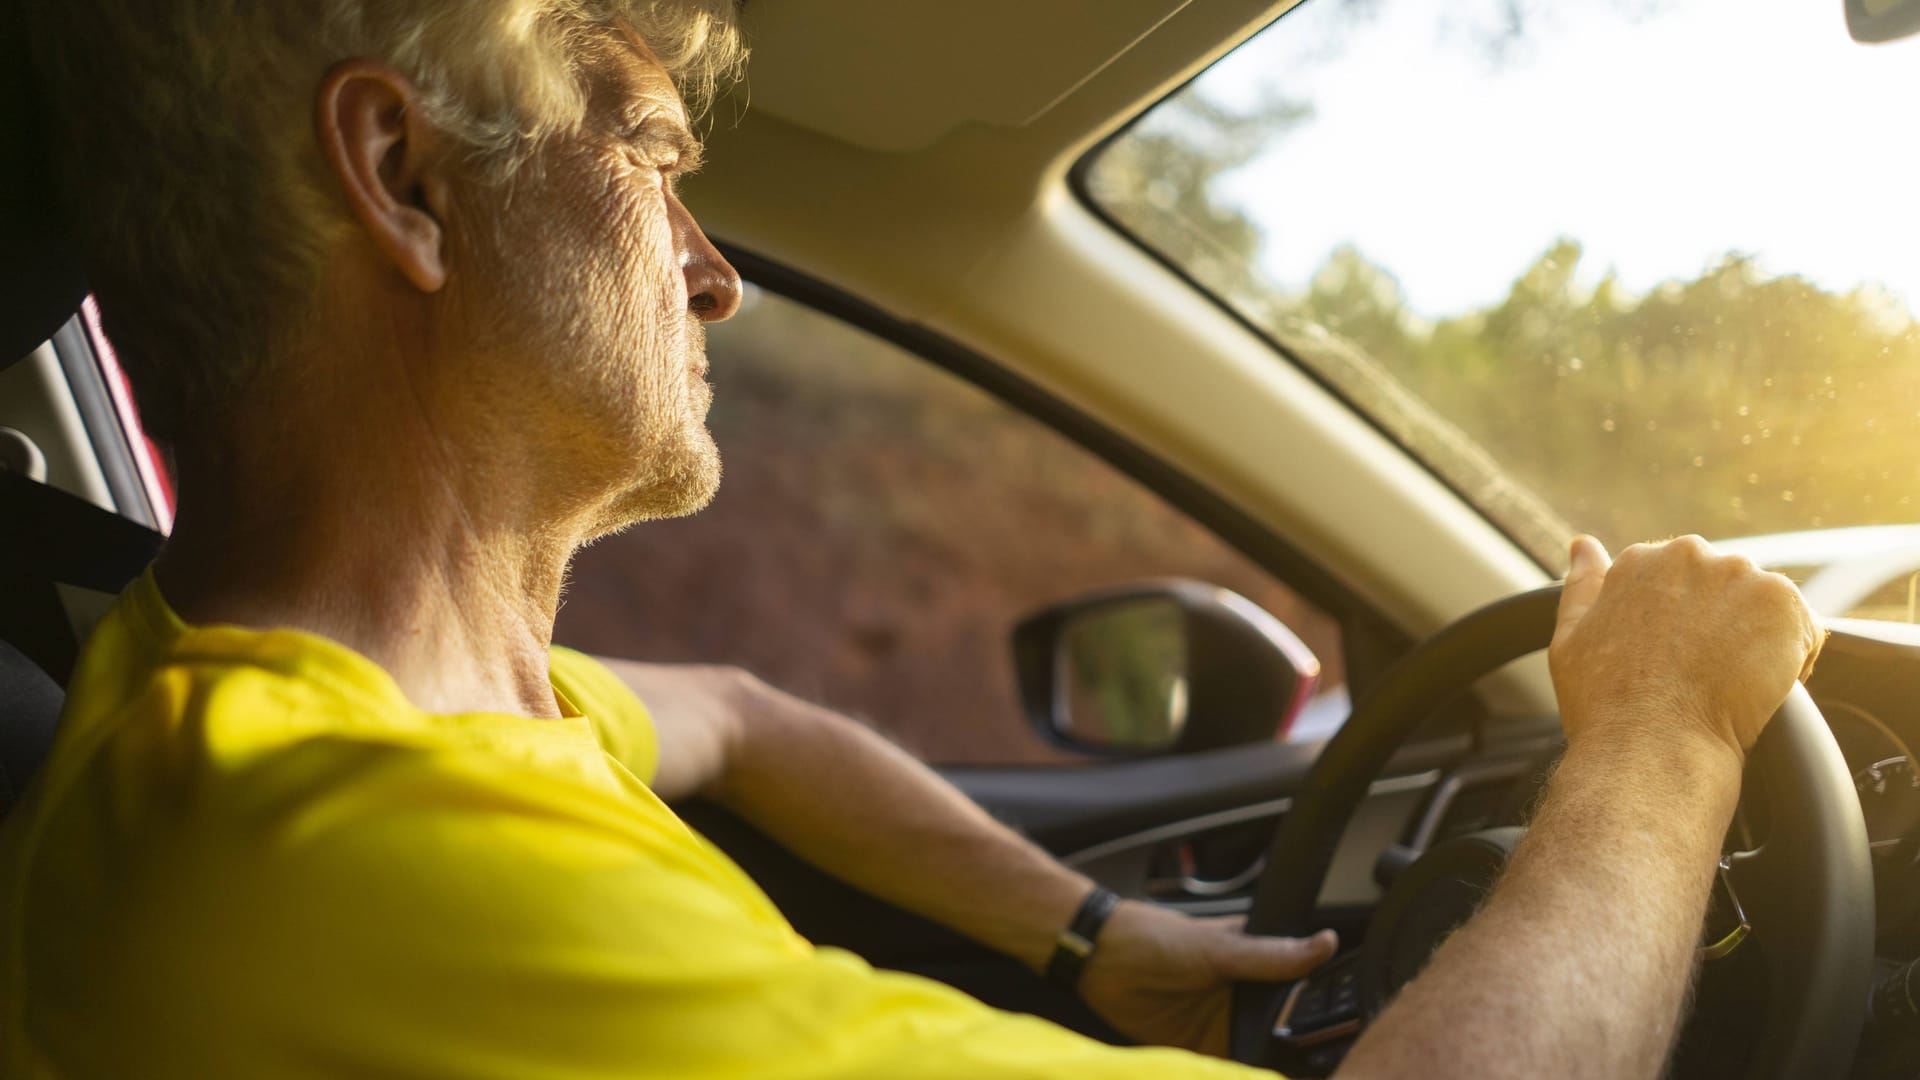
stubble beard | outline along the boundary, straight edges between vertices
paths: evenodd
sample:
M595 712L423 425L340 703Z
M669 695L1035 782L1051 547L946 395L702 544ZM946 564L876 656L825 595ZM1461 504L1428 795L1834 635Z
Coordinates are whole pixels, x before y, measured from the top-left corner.
M475 349L503 355L509 363L490 366L499 412L532 429L524 432L553 492L585 514L587 541L642 522L690 515L712 502L721 478L720 454L705 423L713 392L696 368L705 366L705 324L688 309L684 298L659 292L647 269L672 260L657 251L650 260L642 235L609 242L600 217L575 218L581 206L566 193L535 187L518 192L520 214L491 204L498 194L488 192L479 219L496 223L481 236L475 264L490 264L497 272L466 313ZM513 228L529 220L543 222L539 229Z
M716 495L723 475L720 454L705 421L714 394L707 381L690 366L668 374L685 380L684 396L651 392L644 387L637 395L650 417L636 417L637 429L654 428L653 436L633 447L634 457L624 465L631 480L608 507L596 535L606 535L643 522L688 516L708 506ZM687 316L684 357L705 357L705 327L698 319Z

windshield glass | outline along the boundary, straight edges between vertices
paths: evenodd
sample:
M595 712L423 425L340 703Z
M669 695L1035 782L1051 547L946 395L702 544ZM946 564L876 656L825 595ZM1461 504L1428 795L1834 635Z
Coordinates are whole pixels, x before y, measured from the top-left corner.
M1744 544L1758 560L1793 573L1823 611L1913 621L1920 553L1920 267L1920 40L1866 47L1848 38L1839 0L1467 0L1308 0L1153 110L1100 151L1083 174L1088 195L1111 218L1269 334L1556 570L1571 530L1594 532L1612 547L1689 531ZM1810 585L1822 574L1848 579L1817 599Z

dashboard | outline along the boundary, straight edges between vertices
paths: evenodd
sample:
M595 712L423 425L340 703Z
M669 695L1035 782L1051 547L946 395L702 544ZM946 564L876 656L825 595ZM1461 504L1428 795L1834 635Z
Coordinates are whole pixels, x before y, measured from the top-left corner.
M1871 1015L1864 1031L1852 1075L1859 1077L1910 1077L1920 1073L1920 1013L1913 990L1920 985L1920 758L1914 751L1920 744L1920 628L1899 624L1839 620L1808 688L1825 716L1851 772L1865 823L1874 876L1876 977Z
M1906 625L1848 622L1834 634L1807 686L1828 722L1851 773L1865 823L1875 876L1877 951L1884 957L1906 961L1920 957L1920 759L1913 748L1920 745L1920 635Z
M1848 764L1865 823L1875 876L1877 937L1884 948L1905 952L1915 951L1920 941L1915 939L1913 910L1920 897L1920 814L1920 777L1909 742L1889 719L1843 699L1823 703L1823 711Z

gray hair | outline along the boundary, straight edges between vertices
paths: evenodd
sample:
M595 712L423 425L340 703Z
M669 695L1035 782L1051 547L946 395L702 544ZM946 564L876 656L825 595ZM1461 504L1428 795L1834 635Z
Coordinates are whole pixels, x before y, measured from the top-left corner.
M329 240L344 219L326 184L309 117L314 88L325 69L342 58L369 57L387 62L415 83L431 122L467 146L483 180L505 183L547 138L578 129L586 112L580 65L590 38L623 21L645 41L697 113L742 68L747 50L732 0L27 0L29 44L49 108L55 168L103 316L151 433L162 442L177 442L187 421L217 421L306 311Z

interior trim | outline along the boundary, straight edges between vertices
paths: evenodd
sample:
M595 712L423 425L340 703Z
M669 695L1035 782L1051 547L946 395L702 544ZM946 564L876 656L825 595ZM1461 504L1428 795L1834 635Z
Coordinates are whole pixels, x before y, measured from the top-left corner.
M1246 914L1251 905L1251 896L1244 895L1235 897L1192 900L1176 899L1152 899L1154 905L1197 917L1208 917Z
M1228 877L1216 880L1200 878L1191 874L1184 874L1172 881L1171 885L1184 895L1203 898L1235 895L1252 885L1265 870L1268 863L1266 854L1262 853L1239 872ZM1155 887L1162 879L1149 878L1146 888L1150 894L1155 892Z
M1527 756L1470 762L1451 771L1439 785L1411 835L1408 847L1415 857L1425 853L1434 841L1449 809L1463 791L1471 787L1508 784L1524 776L1538 765L1536 760Z
M1168 823L1113 839L1068 854L1060 860L1064 865L1075 867L1131 850L1214 829L1284 815L1293 807L1292 797L1282 797ZM1442 771L1435 769L1405 776L1384 778L1373 782L1368 789L1369 797L1400 794L1430 787L1441 781Z
M75 315L56 332L50 342L59 361L99 467L103 475L115 510L121 515L151 529L158 525L147 497L145 485L136 468L128 441L80 316Z

